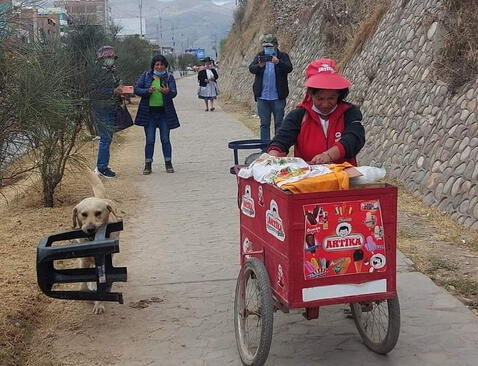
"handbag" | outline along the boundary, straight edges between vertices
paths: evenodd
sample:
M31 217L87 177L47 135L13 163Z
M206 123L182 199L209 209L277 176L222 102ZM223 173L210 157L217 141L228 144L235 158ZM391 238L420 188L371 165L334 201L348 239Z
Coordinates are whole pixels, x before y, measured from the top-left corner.
M121 102L123 103L117 105L117 114L115 126L115 132L118 132L128 128L132 126L133 124L133 120L127 108L125 101Z

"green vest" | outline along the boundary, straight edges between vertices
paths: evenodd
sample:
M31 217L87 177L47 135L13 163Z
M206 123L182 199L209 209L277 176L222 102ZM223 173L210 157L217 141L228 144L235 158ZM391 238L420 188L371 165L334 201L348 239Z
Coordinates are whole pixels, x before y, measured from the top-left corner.
M152 107L162 107L164 104L163 99L163 95L160 90L160 80L153 79L152 83L151 85L154 89L153 93L150 95L149 100L149 106Z

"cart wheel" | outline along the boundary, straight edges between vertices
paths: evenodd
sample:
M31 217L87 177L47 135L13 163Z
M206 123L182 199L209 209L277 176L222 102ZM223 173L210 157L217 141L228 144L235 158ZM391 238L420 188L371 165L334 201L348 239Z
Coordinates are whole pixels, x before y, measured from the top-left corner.
M388 299L370 302L352 303L350 304L355 324L366 346L373 351L380 354L386 354L394 348L398 340L400 329L400 310L398 297Z
M262 366L266 362L270 349L272 339L273 325L273 308L271 288L267 272L262 262L255 258L249 258L245 263L238 277L236 287L234 307L234 317L236 341L239 353L243 364L249 366Z

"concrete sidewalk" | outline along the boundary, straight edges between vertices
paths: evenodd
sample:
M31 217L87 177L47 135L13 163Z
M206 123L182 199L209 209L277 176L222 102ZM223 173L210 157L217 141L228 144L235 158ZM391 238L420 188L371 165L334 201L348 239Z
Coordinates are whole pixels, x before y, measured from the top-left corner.
M143 304L144 308L125 305L110 305L105 321L85 325L75 338L74 347L83 351L81 364L98 365L159 365L163 366L192 365L212 366L241 365L236 349L232 311L236 277L239 270L239 221L235 178L228 173L233 153L227 149L227 141L252 137L251 132L235 119L218 108L213 112L204 112L204 103L196 98L196 78L187 78L178 82L178 96L175 101L183 127L172 132L174 174L165 174L159 143L152 176L142 176L140 169L128 173L135 182L135 188L145 196L147 205L134 216L126 218L126 230L122 235L121 264L128 266L129 281L117 287L123 291L126 303ZM476 366L478 361L478 319L457 300L420 273L410 272L406 260L401 256L398 279L402 318L402 329L398 345L387 357L374 354L363 345L352 320L344 318L341 306L323 307L319 320L306 321L298 311L290 314L276 313L272 346L267 365L283 366L334 365L423 365ZM136 154L140 163L143 159L143 136L137 131L137 138L125 147L124 154ZM67 340L72 338L66 331L62 338ZM67 352L58 345L58 352Z

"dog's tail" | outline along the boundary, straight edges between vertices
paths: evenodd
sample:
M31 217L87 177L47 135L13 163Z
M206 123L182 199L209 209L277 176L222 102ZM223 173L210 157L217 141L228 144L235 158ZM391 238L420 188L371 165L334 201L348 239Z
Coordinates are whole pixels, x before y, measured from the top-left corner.
M87 168L86 171L86 175L89 182L92 188L94 193L94 197L99 198L106 199L106 193L105 188L102 182L96 173L91 170L91 169Z

